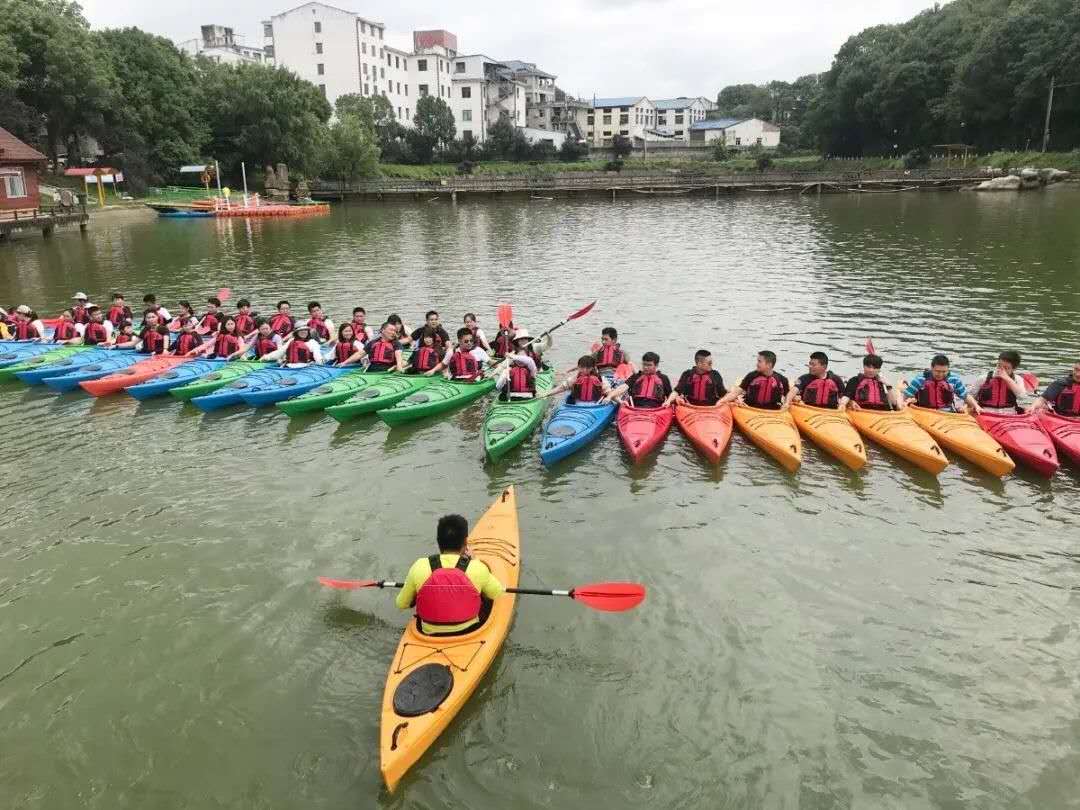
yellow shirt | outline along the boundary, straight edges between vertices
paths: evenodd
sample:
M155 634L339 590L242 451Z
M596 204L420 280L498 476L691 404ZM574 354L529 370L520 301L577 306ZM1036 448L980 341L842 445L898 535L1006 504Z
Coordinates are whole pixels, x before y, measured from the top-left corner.
M0 339L7 340L11 338L11 334L7 327L8 326L0 321Z
M420 587L433 574L428 557L424 557L417 560L410 568L403 587L396 597L396 604L401 609L411 609L415 603L416 595ZM491 572L485 563L474 558L470 562L465 573L482 597L493 601L505 592L505 587ZM440 625L436 627L421 622L421 632L436 635L443 633L459 632L477 624L480 619L474 619L458 625ZM457 565L460 555L455 553L441 553L440 558L443 568L452 568Z

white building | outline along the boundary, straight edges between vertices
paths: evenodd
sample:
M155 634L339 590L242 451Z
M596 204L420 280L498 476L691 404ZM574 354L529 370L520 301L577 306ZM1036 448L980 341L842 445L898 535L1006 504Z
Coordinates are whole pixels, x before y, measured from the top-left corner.
M654 102L657 112L657 122L655 128L655 133L665 139L678 139L686 141L690 140L690 127L696 122L705 120L708 109L703 98L699 97L677 97L679 98L658 100Z
M647 130L655 129L657 118L657 111L654 103L644 96L634 97L595 98L587 108L577 112L579 129L585 133L585 138L591 146L610 146L616 134L628 137L633 141L645 139Z
M775 125L757 118L741 119L726 118L728 119L706 119L692 124L690 128L690 142L708 142L723 141L727 147L737 149L751 148L756 145L766 148L776 148L780 142L780 129Z
M179 43L179 49L193 57L202 56L215 62L224 64L257 63L269 62L262 48L249 47L239 43L232 28L216 25L202 25L200 37Z
M465 137L467 132L479 143L486 141L489 128L505 116L512 126L524 128L526 117L526 85L514 79L513 72L501 62L481 54L458 56L454 61L449 103L457 125L458 137Z

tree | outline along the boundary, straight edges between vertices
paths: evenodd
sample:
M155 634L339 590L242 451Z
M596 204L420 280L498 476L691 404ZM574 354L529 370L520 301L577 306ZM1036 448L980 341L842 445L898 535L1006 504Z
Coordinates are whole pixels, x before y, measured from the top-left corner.
M437 148L444 147L455 139L456 128L451 110L443 99L431 96L424 96L418 100L414 121L414 128L408 131L406 138L419 163L430 163Z
M617 161L621 160L631 154L633 146L629 138L622 135L615 135L612 141L612 151Z
M2 116L0 123L17 137L26 142L33 143L38 141L33 109L22 102L18 97L19 76L24 57L17 51L10 35L0 32L0 109Z
M529 160L533 154L532 146L529 142L524 132L520 128L515 128L513 132L510 153L510 159L520 162Z
M588 153L588 147L580 143L573 138L568 136L565 139L559 150L559 160L570 163L575 162Z
M485 147L486 154L492 159L503 160L509 159L514 143L514 129L506 115L501 115L498 121L489 127Z
M379 150L374 140L374 134L369 125L358 115L349 113L337 118L329 127L324 146L324 155L321 170L327 176L340 180L343 190L346 184L361 177L373 176L378 173Z

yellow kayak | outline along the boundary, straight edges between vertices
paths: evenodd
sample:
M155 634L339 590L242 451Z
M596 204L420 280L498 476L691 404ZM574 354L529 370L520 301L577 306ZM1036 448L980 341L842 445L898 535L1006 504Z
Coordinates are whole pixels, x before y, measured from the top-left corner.
M386 680L382 704L380 740L381 771L388 790L393 791L405 773L435 741L466 703L499 651L511 625L516 598L512 593L497 599L486 622L473 632L440 638L419 633L415 619L410 621L401 638ZM515 494L511 485L474 525L468 539L471 556L484 562L505 587L516 587L519 579L520 543ZM424 710L424 703L431 704L438 704ZM427 699L418 701L417 694Z
M932 437L918 425L907 411L880 411L864 409L845 412L853 425L866 437L935 476L948 466L948 459Z
M909 406L908 410L912 418L941 445L995 476L1006 476L1015 469L1015 464L998 442L982 429L974 417L966 414Z
M799 431L820 447L853 470L859 470L868 462L863 439L845 416L836 409L827 409L797 404L793 404L789 410Z
M801 465L802 455L800 434L790 413L773 410L758 409L744 405L740 405L732 409L733 419L738 428L757 446L772 457L790 472L796 472Z

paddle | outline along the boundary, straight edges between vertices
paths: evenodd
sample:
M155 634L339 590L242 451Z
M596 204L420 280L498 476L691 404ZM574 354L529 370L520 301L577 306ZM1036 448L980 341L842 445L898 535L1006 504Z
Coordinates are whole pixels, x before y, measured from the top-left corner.
M529 345L539 343L553 332L567 323L585 316L594 308L597 302L595 301L569 315L565 319L554 326L548 329L532 340ZM484 375L487 377L494 377L501 373L504 368L510 363L509 358L506 358L491 369Z
M588 584L565 590L552 590L513 588L505 589L509 593L527 595L566 596L599 611L620 612L634 608L644 600L646 591L644 586L634 583L609 582ZM354 590L373 587L384 588L402 588L404 583L390 581L370 580L347 580L324 577L319 577L318 581L324 586L341 590Z
M878 355L872 340L869 336L866 340L865 346L867 354Z
M512 306L509 304L499 304L497 311L497 316L500 329L506 329L513 323L513 315Z

